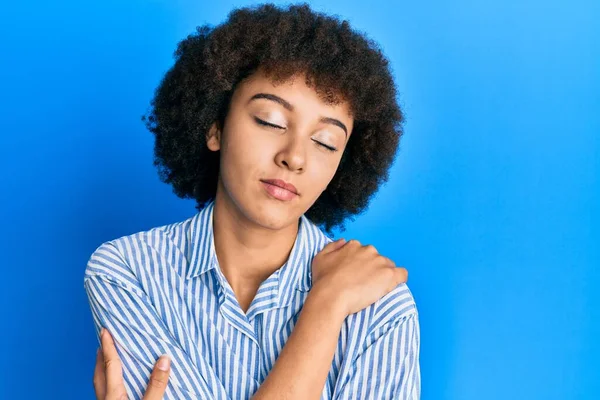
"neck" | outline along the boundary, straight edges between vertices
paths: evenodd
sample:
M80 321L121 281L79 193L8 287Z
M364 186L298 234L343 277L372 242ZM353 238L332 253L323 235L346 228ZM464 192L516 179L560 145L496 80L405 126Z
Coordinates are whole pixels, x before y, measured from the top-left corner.
M221 191L217 191L213 213L213 226L215 249L220 268L236 295L240 293L256 292L261 283L284 264L290 255L298 233L298 223L293 223L281 229L272 229L261 226L244 215L240 209Z

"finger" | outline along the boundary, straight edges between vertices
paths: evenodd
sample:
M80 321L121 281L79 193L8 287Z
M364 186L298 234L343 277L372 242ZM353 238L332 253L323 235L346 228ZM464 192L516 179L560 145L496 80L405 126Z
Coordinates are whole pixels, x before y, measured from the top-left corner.
M114 344L114 340L108 330L104 329L101 335L102 351L103 352L106 382L106 394L112 398L119 398L125 394L126 396L126 390L123 381L123 375L121 362Z
M142 400L162 400L167 386L170 372L170 367L171 363L168 355L162 355L155 365L150 378L146 392Z
M393 268L397 268L396 265L394 261L388 257L379 254L379 256L385 266Z
M395 267L396 272L396 276L398 284L407 282L408 278L408 271L406 268L402 267Z
M97 351L96 358L96 363L94 373L93 381L96 399L104 400L106 396L106 379L104 371L104 359L102 351L100 346Z
M341 238L336 241L333 241L324 246L320 253L322 253L326 254L334 251L338 249L343 246L346 242L345 238Z

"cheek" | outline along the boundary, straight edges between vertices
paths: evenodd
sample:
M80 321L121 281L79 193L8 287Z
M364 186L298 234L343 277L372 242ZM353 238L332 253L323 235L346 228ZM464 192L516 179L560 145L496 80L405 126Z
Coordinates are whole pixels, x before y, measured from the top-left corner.
M269 147L271 143L256 132L246 127L241 129L232 126L230 131L227 132L227 138L222 149L222 163L221 167L225 170L232 170L238 176L252 173L263 165L265 161L265 154L269 154L271 150Z
M320 194L327 186L335 174L339 163L332 157L326 157L320 154L316 154L310 161L310 166L308 175L306 180L312 184L308 187L311 187Z

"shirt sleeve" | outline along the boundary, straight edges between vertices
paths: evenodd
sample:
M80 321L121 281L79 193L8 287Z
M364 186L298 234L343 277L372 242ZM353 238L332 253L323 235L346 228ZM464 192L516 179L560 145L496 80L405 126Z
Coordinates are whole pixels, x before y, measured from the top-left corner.
M354 364L353 371L348 381L342 386L340 391L334 394L334 399L391 399L416 400L420 398L421 385L419 359L420 343L420 331L417 310L399 320L360 354Z
M123 368L123 378L129 399L142 399L155 363L162 354L169 354L172 360L169 380L164 399L201 398L205 395L203 389L207 386L191 358L174 338L158 314L155 306L148 297L116 247L108 241L100 246L92 255L88 262L84 279L84 286L89 302L98 339L102 326L112 334Z

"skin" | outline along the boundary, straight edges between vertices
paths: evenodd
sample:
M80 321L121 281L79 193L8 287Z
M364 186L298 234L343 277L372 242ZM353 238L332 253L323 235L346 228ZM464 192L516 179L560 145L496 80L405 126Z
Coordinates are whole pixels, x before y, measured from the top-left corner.
M220 174L217 187L213 220L215 247L220 267L232 288L242 309L246 312L262 282L286 262L297 236L299 219L319 197L334 176L351 133L354 122L346 102L331 106L322 101L314 90L306 85L302 74L297 74L283 84L275 85L259 70L240 84L232 96L230 108L223 127L213 124L206 137L209 150L220 151ZM363 246L358 241L341 239L324 247L312 261L313 286L301 311L296 325L272 369L252 399L319 399L332 361L343 321L349 314L357 312L373 303L407 279L407 269L396 267L391 260L379 254L372 245ZM260 179L281 179L295 185L299 195L287 202L275 199L265 191ZM268 98L252 99L257 94L266 94ZM264 126L256 118L277 126ZM337 149L330 151L315 141ZM121 371L112 370L116 380Z
M112 337L106 329L102 329L101 336L101 347L98 348L93 382L96 398L100 400L126 400L128 399L122 376L122 366ZM146 393L143 398L145 400L159 400L163 398L167 385L170 372L170 358L163 356L157 361L151 374ZM160 362L164 360L166 364Z
M306 85L302 74L298 74L288 81L276 86L260 70L239 85L233 95L223 129L219 129L216 123L210 128L207 137L208 149L220 152L220 171L214 209L214 232L215 248L220 267L231 286L243 310L247 311L261 283L284 264L290 253L297 235L299 217L308 210L326 188L336 172L353 127L353 120L346 102L335 105L328 105L322 101L314 90ZM294 184L299 194L292 201L285 202L269 197L260 179L280 179ZM289 104L288 108L275 100L264 98L252 99L257 93L277 96ZM337 124L321 121L324 117L337 120L345 126L345 130ZM264 126L257 122L255 117L280 127ZM332 151L320 145L317 141L338 150Z

